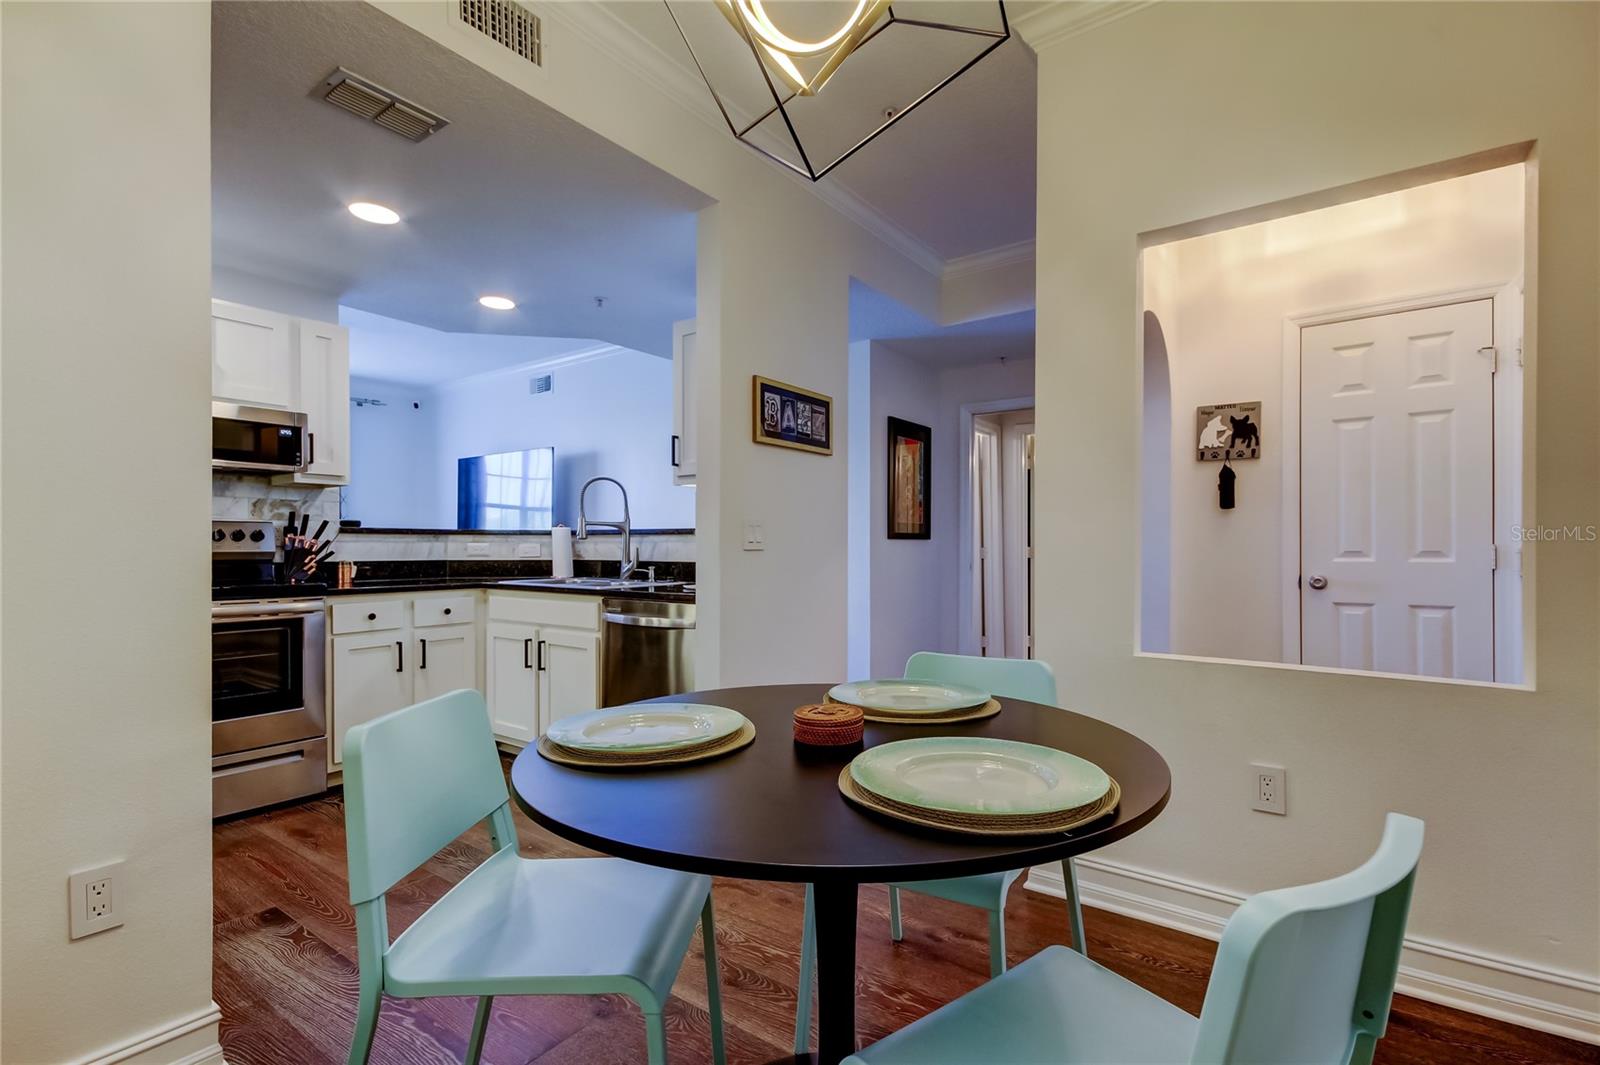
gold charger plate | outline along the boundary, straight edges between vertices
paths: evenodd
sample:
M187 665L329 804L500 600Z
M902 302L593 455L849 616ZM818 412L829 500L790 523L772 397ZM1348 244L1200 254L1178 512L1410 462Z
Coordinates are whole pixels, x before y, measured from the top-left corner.
M991 836L1032 836L1064 833L1091 823L1114 811L1120 801L1120 788L1113 777L1106 795L1087 806L1048 815L996 815L992 816L952 814L904 804L879 796L857 784L846 766L838 778L838 787L846 799L866 809L900 820L926 827L965 834Z
M985 719L997 715L1002 710L999 701L992 698L985 703L954 711L935 713L894 714L861 707L866 721L878 723L901 725L931 725L961 723ZM839 705L853 706L855 704L841 703Z
M688 764L720 757L748 746L756 737L756 727L748 720L742 728L731 736L702 747L666 752L658 752L645 756L634 756L615 754L603 755L567 748L541 737L537 745L538 754L553 762L578 768L607 769L655 768L664 766Z

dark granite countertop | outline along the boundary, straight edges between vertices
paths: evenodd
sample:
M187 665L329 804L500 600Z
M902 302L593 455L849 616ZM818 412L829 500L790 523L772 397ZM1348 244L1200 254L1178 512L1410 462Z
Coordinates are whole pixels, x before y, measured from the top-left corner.
M551 560L469 560L358 561L354 586L334 589L320 582L333 579L336 567L330 562L325 573L319 569L317 582L294 590L275 586L270 597L342 597L381 594L483 589L539 592L607 598L642 599L686 603L694 603L695 568L694 563L662 561L640 565L640 575L653 568L657 580L684 582L676 587L657 589L605 589L559 586L524 586L506 582L551 576ZM574 574L579 577L616 577L618 562L579 559L574 562ZM240 583L237 577L229 582L213 573L214 599L240 598L217 594L217 586ZM270 579L263 573L255 579L264 582Z
M507 583L518 578L479 577L410 578L357 580L354 586L347 588L328 588L324 594L329 598L366 595L451 590L474 590L483 589L513 592L532 592L587 596L597 598L637 599L687 603L695 602L694 591L685 591L684 586L656 589L603 589L554 585L548 586L530 586Z

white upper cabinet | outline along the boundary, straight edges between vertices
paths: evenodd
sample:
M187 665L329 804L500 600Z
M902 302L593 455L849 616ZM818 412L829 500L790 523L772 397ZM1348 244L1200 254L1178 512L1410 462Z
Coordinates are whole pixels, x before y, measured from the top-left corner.
M298 483L343 484L348 482L350 470L350 431L349 334L346 327L301 319L297 324L296 369L298 408L307 415L305 452L306 464L303 470L282 479Z
M293 352L294 321L287 316L222 301L212 300L212 339L213 399L242 405L295 410L295 378Z
M696 358L698 342L696 321L688 320L675 323L673 329L673 434L671 442L674 484L695 484L697 465L697 401L695 383L698 370Z

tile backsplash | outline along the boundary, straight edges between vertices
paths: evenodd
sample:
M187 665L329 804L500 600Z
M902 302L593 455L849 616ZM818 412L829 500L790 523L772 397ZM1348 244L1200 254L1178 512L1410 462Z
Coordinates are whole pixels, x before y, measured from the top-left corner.
M352 530L342 533L338 558L353 561L414 561L482 559L503 560L551 559L551 537L547 534L493 534L480 537L458 532L371 532ZM213 518L223 520L269 520L281 526L290 513L310 515L312 527L325 518L337 527L341 502L338 487L278 486L267 477L213 473ZM695 546L693 533L635 534L634 541L641 562L695 562ZM574 540L574 556L581 559L614 560L621 558L621 537L604 532L584 541Z
M340 509L339 488L333 487L274 485L269 477L240 474L213 472L213 518L219 520L270 520L281 525L291 512L310 515L314 525L325 518L337 526Z

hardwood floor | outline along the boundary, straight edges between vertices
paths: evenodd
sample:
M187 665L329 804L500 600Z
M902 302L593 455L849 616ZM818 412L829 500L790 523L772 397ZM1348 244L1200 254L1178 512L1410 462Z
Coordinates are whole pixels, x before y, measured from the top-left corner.
M222 1011L222 1042L230 1065L308 1065L345 1060L357 988L354 922L347 892L341 801L336 793L319 800L217 825L214 834L214 996ZM887 938L887 892L875 886L863 890L859 943L858 1028L863 1042L880 1038L986 979L986 922L974 909L919 896L905 896L905 939L896 945ZM715 890L730 1065L768 1062L790 1047L802 898L795 886L718 880ZM644 1061L644 1030L635 1006L619 997L497 998L483 1060L499 1065L619 1065ZM1376 1059L1383 1063L1450 1063L1454 1065L1600 1063L1600 1049L1401 997ZM1098 961L1194 1013L1201 1007L1214 944L1090 908L1085 912L1091 953ZM372 1058L375 1064L460 1062L474 1007L471 999L389 1000L384 1003ZM488 836L480 827L458 840L389 894L389 924L395 936L487 854ZM676 985L668 1016L670 1054L678 1065L710 1061L704 974L696 937ZM1009 955L1014 963L1067 936L1062 903L1014 888L1007 914ZM587 853L517 816L523 852L532 856L574 856Z

